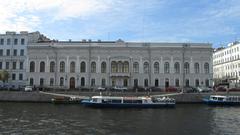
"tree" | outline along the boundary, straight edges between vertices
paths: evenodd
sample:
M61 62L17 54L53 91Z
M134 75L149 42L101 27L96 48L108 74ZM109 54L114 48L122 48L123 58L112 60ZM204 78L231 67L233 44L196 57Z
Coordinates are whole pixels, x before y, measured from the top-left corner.
M0 70L0 79L3 83L7 82L9 77L9 73L5 70Z

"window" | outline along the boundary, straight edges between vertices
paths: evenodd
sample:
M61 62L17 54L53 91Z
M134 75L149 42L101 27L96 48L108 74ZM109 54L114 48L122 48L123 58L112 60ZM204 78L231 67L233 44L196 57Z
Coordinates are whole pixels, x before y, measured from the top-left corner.
M195 63L194 66L195 73L198 74L199 72L199 63Z
M144 82L144 86L147 87L148 87L148 79L145 79Z
M91 73L96 73L96 62L92 62L91 65Z
M54 78L50 78L50 86L53 86L54 84Z
M134 79L134 87L138 87L138 79Z
M11 39L9 37L7 40L7 45L10 45L11 43Z
M60 79L60 86L64 86L64 78L62 76Z
M164 73L170 73L170 68L169 70L170 66L169 68L169 62L165 62L164 65Z
M12 67L12 69L16 69L16 62L11 63L13 64Z
M21 40L21 45L24 45L25 43L25 39L23 37Z
M0 62L0 69L2 69L2 62Z
M205 86L208 87L209 87L209 80L207 78L205 81Z
M123 64L123 72L125 73L129 72L129 64L126 60Z
M101 73L106 73L106 62L102 62L101 65Z
M24 50L22 48L20 51L20 56L24 56Z
M179 62L176 62L174 65L175 74L176 73L180 73L180 66Z
M0 41L0 45L4 45L4 39L1 39Z
M105 87L106 85L106 79L103 78L101 84L102 87Z
M19 80L23 80L23 74L19 74Z
M80 68L80 72L83 73L87 72L86 71L86 63L85 62L81 62Z
M205 74L208 74L209 72L209 65L210 64L206 63L204 65L204 70Z
M0 56L3 56L3 49L0 49Z
M112 63L111 61L111 71L112 73L116 73L117 71L117 64L114 60Z
M53 62L50 62L50 72L55 72L55 62L51 61Z
M175 79L175 86L178 87L180 86L179 81L179 79Z
M185 86L188 87L189 87L189 79L186 79L185 82Z
M133 65L133 72L135 73L139 73L139 66L138 62L134 62Z
M187 74L191 73L190 72L189 64L190 63L186 62L184 64L184 72Z
M14 49L14 54L12 55L17 56L17 49Z
M124 79L123 82L123 86L126 87L128 86L128 79Z
M169 87L169 79L167 78L165 78L165 86L166 88Z
M40 86L43 86L44 84L44 79L42 78L40 78Z
M60 63L60 72L65 72L65 63L66 62L62 61Z
M71 62L70 65L70 72L73 73L75 72L75 62Z
M14 39L14 45L17 45L18 43L18 39Z
M12 80L16 80L16 74L12 74Z
M154 64L154 73L159 73L159 64L160 63L156 62Z
M82 87L85 86L85 78L83 76L81 79L81 85Z
M10 49L7 49L7 51L6 55L9 56L10 56Z
M149 63L148 62L144 62L144 73L149 73Z
M31 61L33 62L30 62L30 72L35 72L35 62Z
M91 85L92 87L95 86L95 79L91 79Z
M9 69L9 62L6 62L6 69Z
M43 62L40 62L40 72L45 72L45 62L41 61Z
M34 79L32 78L30 78L30 86L33 86L34 83Z

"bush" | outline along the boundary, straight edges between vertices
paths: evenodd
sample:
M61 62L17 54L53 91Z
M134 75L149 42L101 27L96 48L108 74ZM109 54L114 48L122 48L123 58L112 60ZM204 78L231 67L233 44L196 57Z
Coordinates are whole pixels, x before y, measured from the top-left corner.
M179 90L175 87L170 87L172 86L165 88L165 91L168 92L177 92Z

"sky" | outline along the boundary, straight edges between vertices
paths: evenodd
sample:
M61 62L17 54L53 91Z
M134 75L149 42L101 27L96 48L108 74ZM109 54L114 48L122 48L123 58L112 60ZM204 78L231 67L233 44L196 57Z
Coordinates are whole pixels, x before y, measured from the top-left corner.
M31 32L38 31L53 39L60 40L80 40L84 39L99 40L109 40L114 41L118 39L121 39L128 42L187 42L208 43L212 43L214 47L220 47L236 40L240 40L240 0L0 0L0 33L4 33L7 31L27 31Z

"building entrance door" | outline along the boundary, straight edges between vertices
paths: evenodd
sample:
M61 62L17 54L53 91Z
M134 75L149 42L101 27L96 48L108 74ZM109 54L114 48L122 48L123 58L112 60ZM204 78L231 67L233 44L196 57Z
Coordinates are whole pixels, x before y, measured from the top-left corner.
M75 89L75 79L76 78L72 77L70 79L70 89Z

